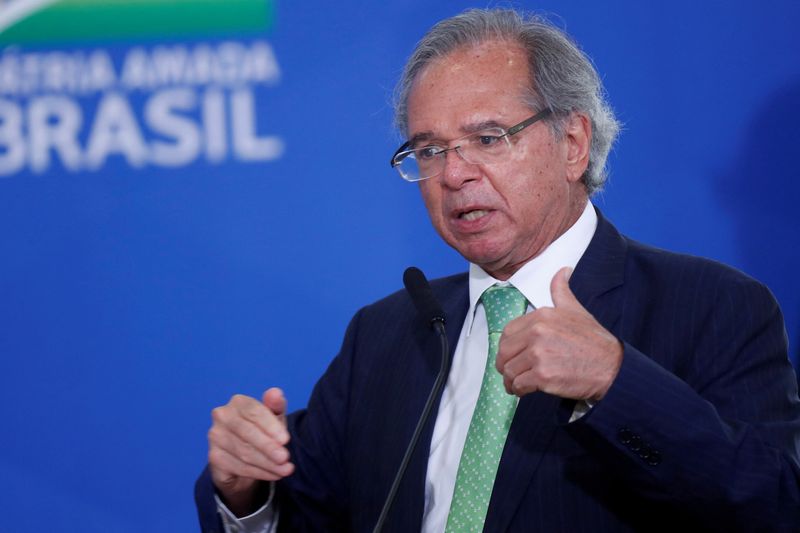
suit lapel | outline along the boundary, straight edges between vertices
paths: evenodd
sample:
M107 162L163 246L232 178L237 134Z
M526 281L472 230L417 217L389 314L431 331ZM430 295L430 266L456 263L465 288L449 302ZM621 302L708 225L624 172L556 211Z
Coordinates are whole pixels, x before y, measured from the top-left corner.
M410 460L404 479L399 488L388 525L391 531L419 531L422 525L422 518L424 507L425 481L431 441L436 415L441 397L441 392L436 399L429 418L420 436L416 449ZM468 289L467 274L444 280L444 287L434 283L434 291L441 304L446 317L445 329L447 334L451 362L468 308ZM419 389L425 393L413 395L414 408L413 412L421 414L429 392L432 388L440 368L440 344L438 338L428 325L420 322L414 326L415 341L424 361L419 374ZM418 419L414 417L405 433L412 435Z
M627 242L612 225L597 210L598 224L595 234L589 246L579 262L570 280L570 287L580 303L607 329L612 330L619 317L621 310L619 303L620 291L612 291L624 283L624 265L627 248Z
M575 403L542 393L533 393L520 399L502 456L487 515L484 531L507 531L512 520L559 425L559 421L567 421ZM570 280L570 286L579 301L603 326L613 332L616 328L621 310L620 300L621 291L613 291L624 281L624 260L627 246L624 239L617 231L598 211L598 226L589 246L579 262Z

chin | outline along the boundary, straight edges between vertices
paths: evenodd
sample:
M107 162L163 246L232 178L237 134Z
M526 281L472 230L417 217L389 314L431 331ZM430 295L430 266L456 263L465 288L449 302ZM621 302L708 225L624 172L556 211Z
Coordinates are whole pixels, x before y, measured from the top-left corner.
M470 262L478 265L486 271L495 270L503 261L503 255L493 250L481 249L477 249L474 247L465 247L460 249L456 248L462 256Z
M486 234L469 236L465 238L458 238L448 231L446 234L439 232L445 242L469 262L476 264L486 269L486 265L491 267L504 263L504 258L508 257L513 251L511 243L503 241L494 236Z

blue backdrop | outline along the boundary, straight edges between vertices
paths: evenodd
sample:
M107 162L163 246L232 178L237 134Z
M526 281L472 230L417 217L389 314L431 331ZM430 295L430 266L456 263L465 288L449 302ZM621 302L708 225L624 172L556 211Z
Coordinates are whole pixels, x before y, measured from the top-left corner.
M273 22L256 31L72 42L5 44L0 61L0 406L3 428L0 444L0 501L3 531L193 531L192 483L205 462L209 411L237 392L258 396L268 385L284 386L291 406L303 406L314 382L336 352L348 319L359 307L401 287L402 270L413 263L433 277L464 270L466 264L433 233L415 187L400 180L387 163L402 138L392 129L391 92L406 56L429 25L474 4L466 1L275 2ZM594 201L622 231L641 241L730 263L768 284L783 307L795 360L800 338L800 298L797 203L799 190L796 151L800 143L800 4L796 2L679 2L515 2L545 13L574 36L595 61L624 129L610 160L611 182Z

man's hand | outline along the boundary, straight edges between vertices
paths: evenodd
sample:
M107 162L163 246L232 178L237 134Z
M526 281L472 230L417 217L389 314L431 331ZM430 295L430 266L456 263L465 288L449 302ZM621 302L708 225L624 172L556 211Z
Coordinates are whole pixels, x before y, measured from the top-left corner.
M567 284L572 270L566 267L556 273L551 282L551 293L554 307L544 307L509 322L502 333L495 367L503 376L506 390L518 396L541 391L564 398L597 401L603 398L617 374L622 361L623 349L621 342L597 322L594 318L577 300Z
M289 440L285 416L287 402L281 389L271 388L264 393L262 402L244 395L236 395L225 405L212 410L212 425L208 433L209 447L209 467L214 484L229 509L237 516L243 516L254 511L265 502L257 502L260 492L261 481L274 481L290 475L295 470L285 446Z

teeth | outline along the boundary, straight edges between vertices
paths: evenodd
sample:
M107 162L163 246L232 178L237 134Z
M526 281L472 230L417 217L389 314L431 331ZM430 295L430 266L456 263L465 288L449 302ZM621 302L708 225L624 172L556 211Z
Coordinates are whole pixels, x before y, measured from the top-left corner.
M482 217L489 213L485 210L476 210L468 212L462 214L460 217L468 221L472 221Z

